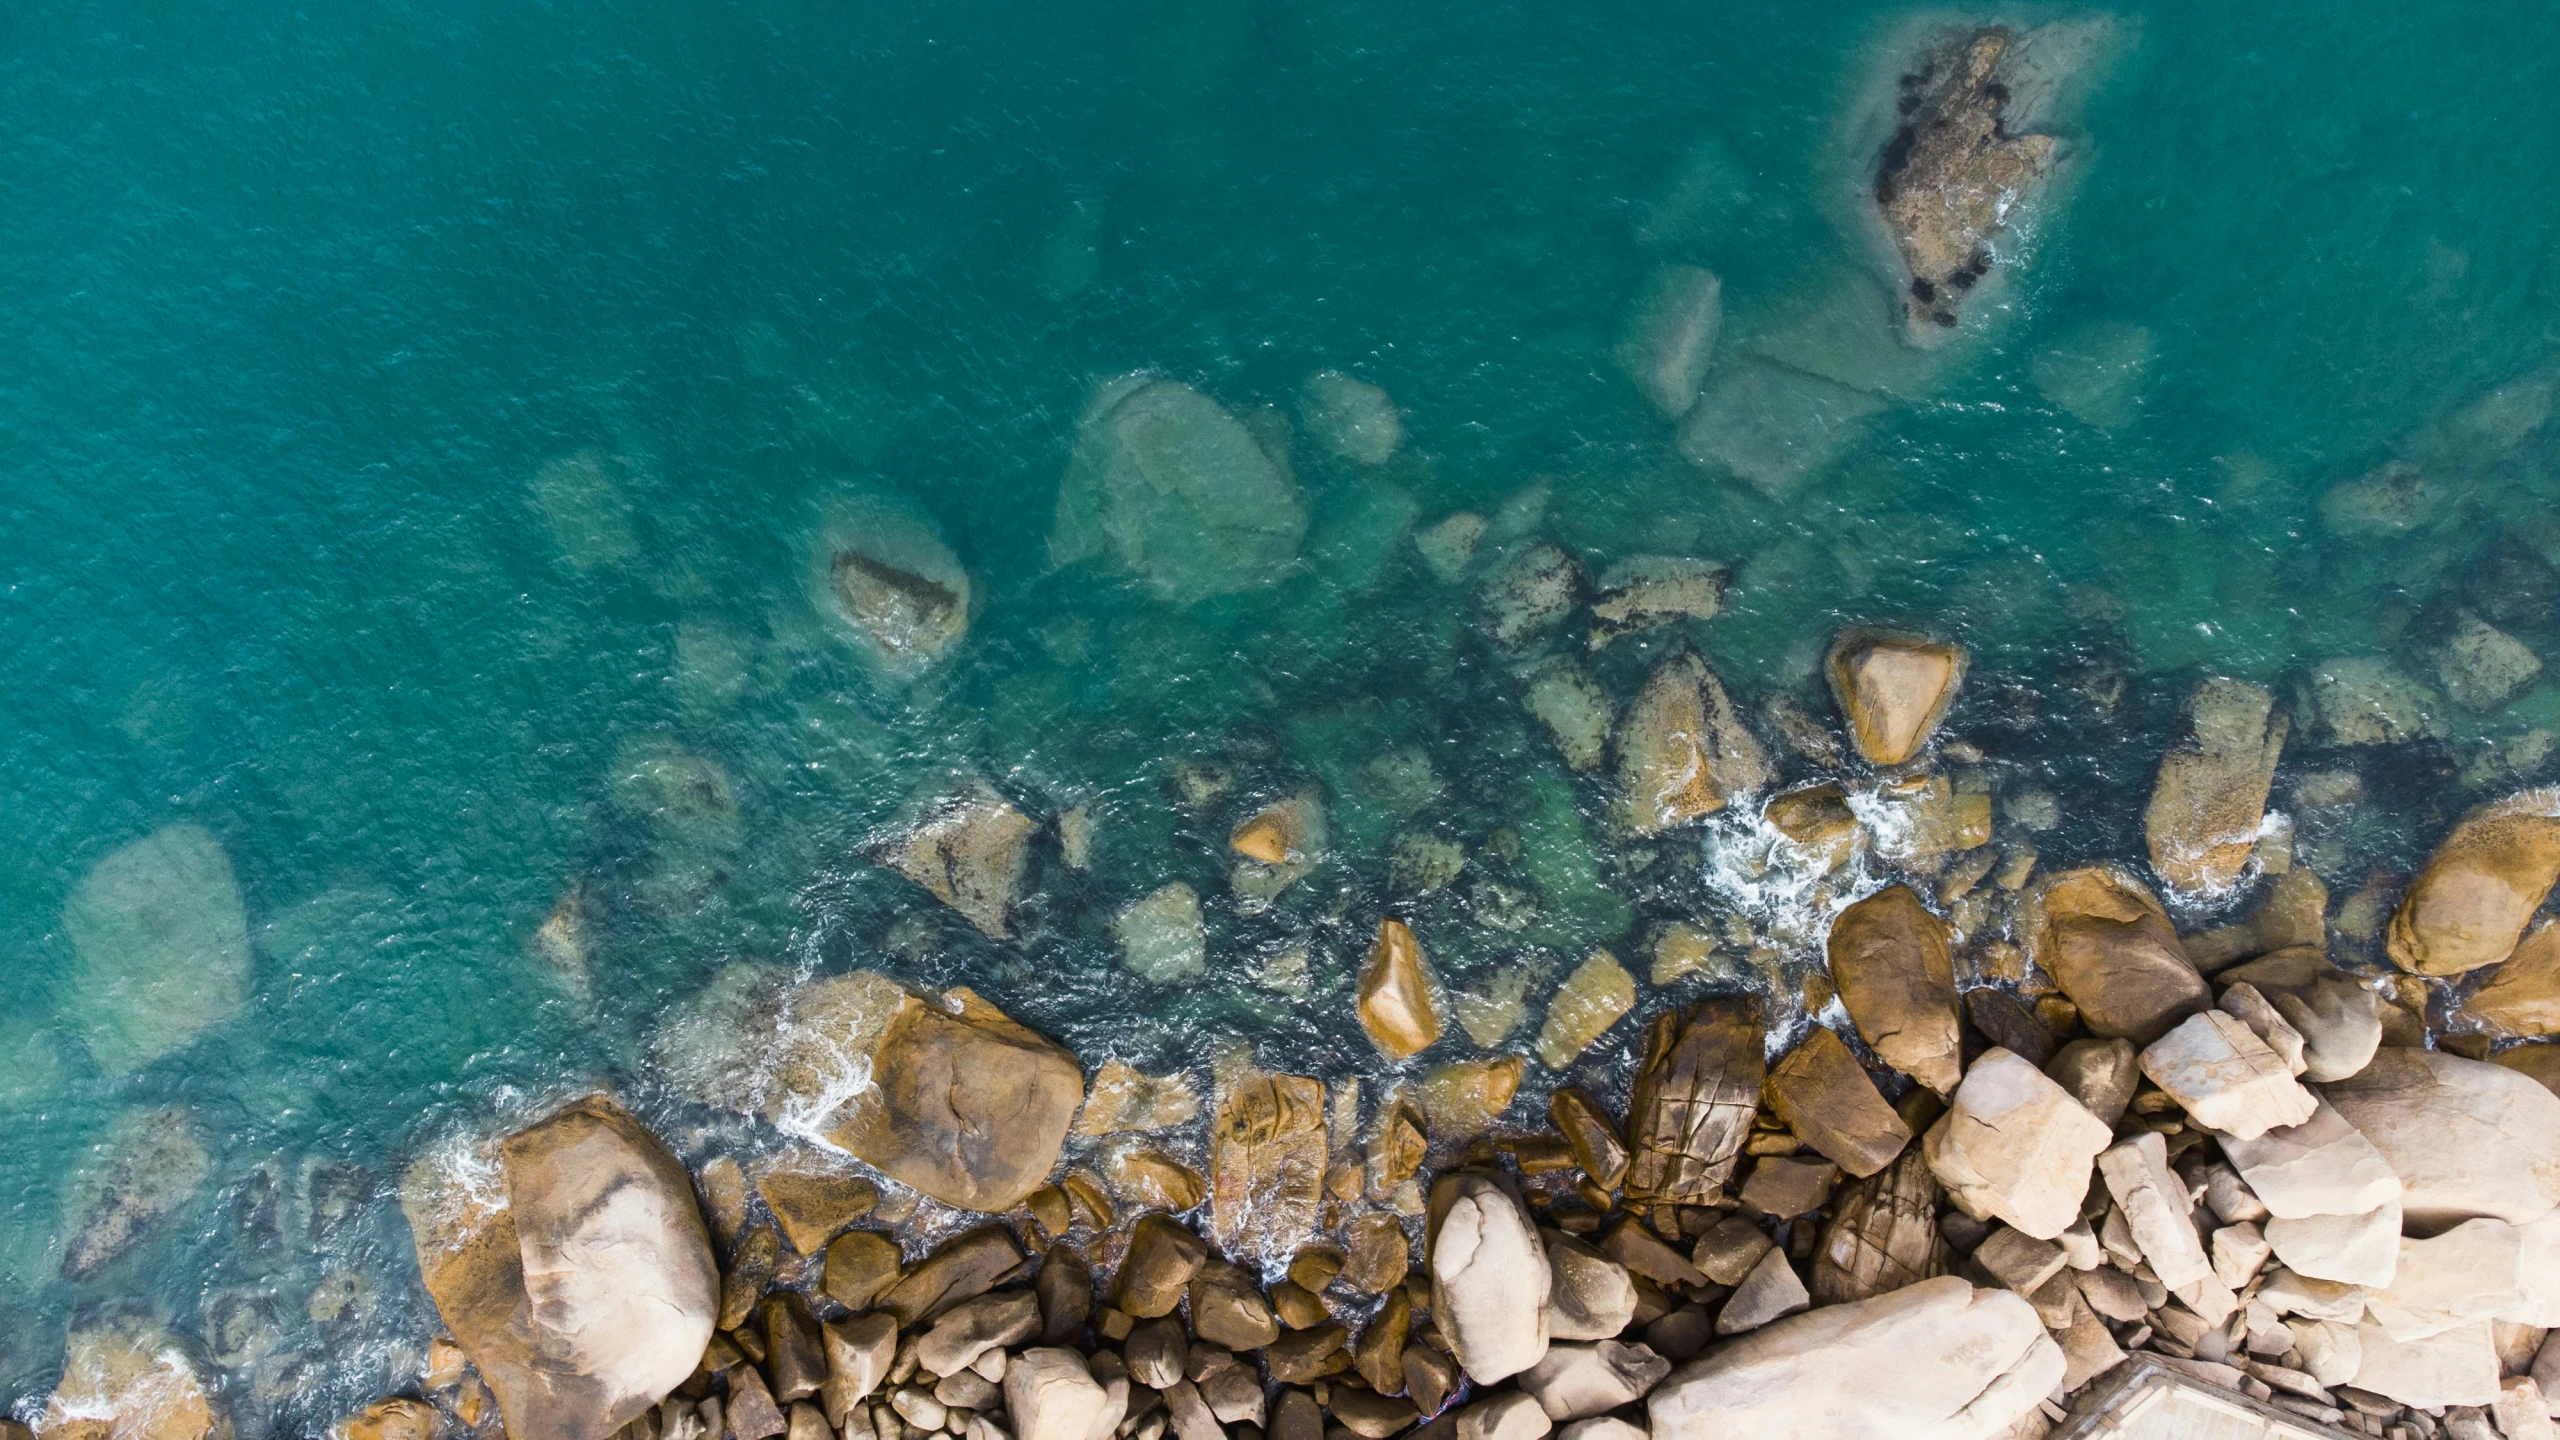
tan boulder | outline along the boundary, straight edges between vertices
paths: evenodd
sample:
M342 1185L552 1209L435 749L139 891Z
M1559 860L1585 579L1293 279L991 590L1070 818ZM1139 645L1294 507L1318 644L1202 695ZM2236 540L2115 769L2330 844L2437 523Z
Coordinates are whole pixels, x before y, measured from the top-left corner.
M798 1151L762 1170L756 1185L784 1236L799 1255L817 1257L834 1237L871 1211L880 1197L875 1184L815 1151Z
M1768 1073L1765 1092L1770 1106L1799 1139L1854 1176L1864 1178L1888 1166L1910 1141L1911 1131L1879 1092L1848 1046L1830 1030L1817 1025Z
M1957 1089L1946 1112L1923 1139L1929 1167L1957 1206L1978 1219L2000 1219L2033 1238L2051 1239L2077 1221L2096 1157L2113 1139L2108 1128L2022 1057L1995 1047L1977 1060Z
M2210 1010L2189 1017L2141 1053L2142 1071L2185 1110L2196 1124L2241 1140L2253 1139L2270 1129L2296 1126L2312 1118L2315 1099L2294 1077L2291 1067L2240 1019L2221 1010Z
M2347 1078L2368 1065L2382 1038L2382 1002L2364 983L2330 965L2323 951L2305 944L2281 949L2222 972L2216 979L2227 986L2252 985L2302 1038L2304 1067L2300 1077L2307 1082L2323 1084Z
M1095 1074L1071 1133L1088 1137L1115 1133L1157 1131L1186 1125L1198 1117L1201 1101L1189 1078L1178 1075L1159 1077L1145 1075L1117 1058L1106 1060Z
M1445 1141L1462 1141L1487 1132L1510 1105L1525 1074L1526 1059L1516 1054L1474 1060L1460 1061L1437 1067L1425 1076L1421 1086L1421 1102L1432 1138Z
M1826 1305L1866 1299L1945 1273L1953 1257L1937 1226L1942 1193L1921 1146L1912 1146L1884 1170L1843 1190L1835 1199L1830 1217L1818 1240L1808 1289L1815 1303Z
M2224 894L2240 881L2254 852L2278 760L2290 726L2266 689L2240 681L2215 676L2202 682L2187 704L2185 732L2162 759L2145 815L2145 833L2154 870L2171 890L2208 896Z
M201 1376L173 1336L146 1321L130 1318L85 1326L70 1333L64 1369L43 1411L35 1417L34 1431L45 1440L209 1440L229 1433L229 1422L215 1411Z
M1550 1069L1562 1070L1633 1008L1635 997L1633 976L1607 950L1596 950L1567 977L1554 996L1536 1042L1537 1057Z
M1755 1114L1764 1079L1763 1022L1756 999L1720 997L1657 1017L1649 1026L1631 1096L1626 1140L1632 1157L1623 1186L1629 1199L1658 1203L1713 1204L1721 1198Z
M1207 1195L1206 1182L1197 1170L1162 1152L1139 1145L1124 1143L1106 1152L1103 1162L1104 1175L1112 1196L1132 1206L1182 1212L1200 1205Z
M868 856L913 880L992 939L1008 938L1008 913L1026 864L1034 823L982 781L973 777L949 792L922 802L906 821L868 846Z
M1823 871L1836 870L1853 859L1866 838L1860 822L1848 803L1845 789L1838 782L1824 781L1781 792L1764 803L1761 817L1788 840L1816 858Z
M2445 838L2402 900L2387 929L2386 948L2393 963L2412 973L2434 976L2458 974L2504 961L2514 952L2526 926L2560 876L2560 787L2528 790L2473 811Z
M2462 1002L2458 1014L2477 1020L2485 1031L2499 1038L2531 1038L2560 1034L2560 922L2546 921L2527 934L2508 959L2498 965L2488 979Z
M1433 1318L1460 1363L1479 1385L1489 1385L1534 1366L1546 1355L1549 1342L1548 1308L1553 1273L1534 1225L1518 1198L1497 1178L1470 1171L1443 1176L1434 1186L1428 1256Z
M2549 1213L2560 1200L2560 1098L2516 1070L2435 1051L2385 1047L2362 1073L2324 1088L2324 1096L2342 1117L2369 1141L2402 1182L2405 1219L2414 1228L2438 1228L2481 1215L2521 1225Z
M1623 717L1617 739L1620 823L1639 837L1659 834L1720 811L1737 798L1768 788L1775 774L1765 749L1744 725L1720 679L1694 653L1684 648L1656 666Z
M1549 1098L1550 1121L1565 1140L1582 1172L1603 1189L1616 1189L1623 1178L1630 1160L1621 1134L1598 1101L1585 1091L1574 1087L1560 1087Z
M413 1164L402 1186L402 1206L413 1231L421 1277L447 1326L495 1395L509 1434L601 1440L655 1405L694 1371L713 1332L720 1288L708 1236L683 1167L627 1112L601 1095L587 1097L535 1125L461 1158L434 1153Z
M1230 835L1230 846L1236 856L1230 883L1244 913L1260 913L1286 889L1310 872L1323 859L1328 832L1321 794L1310 789L1276 801L1240 823Z
M1878 1057L1943 1096L1952 1091L1961 1077L1961 1040L1949 929L1909 887L1895 884L1861 900L1836 916L1827 943L1828 971L1853 1024Z
M1403 922L1390 918L1381 921L1376 939L1358 979L1358 1015L1363 1029L1379 1052L1392 1060L1402 1060L1436 1043L1442 1031L1434 980L1417 939Z
M343 1418L329 1429L329 1440L435 1440L442 1428L442 1417L435 1407L422 1400L407 1398L392 1398L376 1402L354 1415Z
M1324 1085L1308 1077L1254 1072L1235 1079L1220 1097L1210 1139L1209 1192L1211 1236L1225 1254L1240 1261L1249 1256L1292 1253L1315 1228L1321 1207L1328 1152Z
M2079 1009L2082 1021L2093 1035L2148 1045L2182 1020L2211 1006L2211 989L2187 958L2173 924L2156 898L2137 880L2113 866L2093 866L2052 875L2031 891L2016 924L2026 939L2027 958L2048 973Z
M2050 104L2055 47L2066 50L2085 41L2038 46L2039 30L2023 38L2005 25L1939 28L1924 54L1905 60L1897 130L1879 154L1871 196L1908 279L1898 289L1906 338L1928 345L1960 324L1960 309L1991 266L1995 253L2010 259L2017 249L2003 238L2013 220L2030 215L2062 148L2053 135L2033 130L2031 117Z
M1968 665L1965 650L1921 636L1888 631L1853 629L1836 638L1825 663L1826 675L1859 753L1871 763L1884 767L1903 764L1917 754L1937 728L1958 691Z
M1012 1208L1048 1179L1083 1097L1082 1070L1070 1052L1018 1023L963 986L929 998L874 972L857 971L813 981L798 990L782 1027L783 1053L776 1066L783 1112L798 1111L832 1143L905 1185L957 1208L997 1213Z

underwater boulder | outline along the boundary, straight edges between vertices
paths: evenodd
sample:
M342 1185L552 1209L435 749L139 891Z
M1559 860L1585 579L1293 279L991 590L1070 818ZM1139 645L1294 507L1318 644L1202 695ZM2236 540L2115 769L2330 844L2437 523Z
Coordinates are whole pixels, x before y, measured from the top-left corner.
M1312 375L1300 389L1300 416L1310 437L1331 454L1367 466L1383 465L1401 447L1404 437L1402 423L1391 396L1383 388L1336 370L1325 370Z
M49 1440L203 1440L229 1432L229 1421L216 1413L201 1374L177 1340L159 1327L138 1319L116 1319L71 1332L63 1371L44 1410L35 1418L35 1431Z
M1084 412L1058 501L1050 555L1059 566L1102 556L1140 577L1162 598L1178 605L1270 584L1294 563L1308 526L1308 505L1288 471L1235 416L1207 396L1176 382L1131 375L1099 386Z
M1655 668L1624 715L1617 737L1620 824L1638 836L1653 836L1716 813L1738 798L1769 787L1775 772L1764 748L1744 725L1721 681L1696 654L1684 647Z
M970 778L950 791L921 801L906 821L866 847L870 858L907 876L958 913L991 939L1004 940L1010 935L1007 916L1027 863L1029 840L1036 826L982 780Z
M2263 687L2216 676L2203 681L2187 702L2185 733L2162 759L2145 815L2145 834L2154 870L2172 890L2202 896L2221 896L2240 882L2255 851L2279 757L2289 731L2289 720Z
M403 1180L401 1201L415 1240L420 1275L442 1318L496 1398L509 1435L602 1440L654 1406L694 1371L714 1330L720 1281L688 1172L648 1130L609 1097L587 1096L524 1130L462 1152L434 1151L414 1163Z
M1666 419L1679 420L1696 404L1712 359L1722 320L1722 283L1715 273L1695 266L1664 266L1650 275L1627 321L1613 356L1641 393Z
M910 676L934 665L959 644L969 628L975 591L969 573L930 522L891 503L851 498L830 506L810 549L808 587L822 615L834 623L875 667L892 676Z
M163 827L101 859L77 885L64 909L63 928L74 954L65 1015L107 1075L121 1075L179 1048L235 1010L244 998L251 963L245 912L232 866L220 842L202 826L184 822Z
M61 1268L65 1280L80 1281L103 1269L191 1198L211 1170L209 1154L184 1109L162 1108L128 1112L114 1123L89 1162L73 1177L67 1212L79 1218L65 1248Z

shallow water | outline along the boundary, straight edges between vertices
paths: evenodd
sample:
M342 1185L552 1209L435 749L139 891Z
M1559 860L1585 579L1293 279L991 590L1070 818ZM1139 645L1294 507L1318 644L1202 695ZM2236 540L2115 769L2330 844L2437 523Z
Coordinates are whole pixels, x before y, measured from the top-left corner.
M1534 727L1466 589L1430 577L1405 529L1466 508L1570 546L1594 571L1630 552L1697 554L1737 569L1726 615L1612 645L1593 670L1618 700L1685 634L1751 706L1790 689L1819 709L1813 665L1842 622L1915 621L1965 639L1977 661L1952 725L1991 754L2000 785L2062 796L2048 858L2138 857L2142 795L2180 698L2208 668L2279 687L2333 656L2382 656L2421 673L2432 614L2498 604L2528 646L2560 640L2560 608L2478 558L2502 536L2546 551L2560 428L2543 426L2560 247L2560 83L2543 6L2433 16L2377 6L2123 7L2090 59L2068 168L1996 310L1923 378L1911 352L1844 347L1895 399L1785 500L1690 463L1610 358L1625 312L1658 264L1702 264L1723 276L1727 348L1829 343L1807 313L1882 312L1867 248L1839 219L1867 158L1843 137L1900 8L1403 6L1189 0L1063 8L972 4L901 17L836 6L171 8L108 3L7 17L0 494L0 815L0 1403L45 1392L75 1314L141 1303L192 1332L241 1293L272 1296L279 1347L228 1375L245 1426L305 1430L382 1386L432 1330L389 1186L418 1145L592 1082L617 1085L687 1143L707 1133L648 1066L650 1026L731 957L967 982L1080 1052L1195 1071L1235 1037L1316 1074L1384 1073L1348 1022L1348 987L1400 833L1425 828L1470 848L1470 881L1408 909L1442 971L1463 985L1525 956L1555 973L1665 917L1724 911L1695 844L1606 846L1605 796ZM1345 368L1393 394L1410 440L1376 471L1292 444L1312 523L1299 563L1273 584L1177 607L1099 565L1050 568L1050 527L1078 418L1096 381L1143 368L1285 420L1306 375ZM100 859L179 820L209 830L236 868L252 946L239 1005L187 1045L119 1074L100 1062L65 909ZM2361 769L2367 804L2304 823L2304 856L2336 889L2406 861L2467 800L2542 774L2560 686L2538 681L2488 712L2439 703L2440 737L2329 755L2299 721L2287 771ZM858 850L917 789L960 768L985 774L1039 819L1085 802L1097 818L1094 869L1041 868L1013 944L991 944ZM981 595L964 647L921 680L885 680L819 614L806 578L830 505L893 504L939 529ZM188 1105L212 1152L197 1198L127 1255L75 1283L62 1279L69 1176L121 1113ZM1334 859L1260 917L1227 900L1222 841L1245 802L1316 781L1332 796ZM1109 917L1175 878L1210 899L1208 983L1159 991L1117 969ZM2400 453L2424 458L2437 493L2408 529L2361 539L2322 513L2321 497ZM534 929L581 882L596 914L589 1001L534 956ZM1305 940L1316 994L1292 999L1244 981L1257 955ZM1194 753L1234 773L1233 796L1186 811L1165 776ZM238 1216L263 1164L281 1179L285 1237L263 1248ZM312 1218L308 1173L362 1197L343 1224ZM1532 902L1511 930L1480 878ZM1624 1026L1591 1075L1622 1085Z

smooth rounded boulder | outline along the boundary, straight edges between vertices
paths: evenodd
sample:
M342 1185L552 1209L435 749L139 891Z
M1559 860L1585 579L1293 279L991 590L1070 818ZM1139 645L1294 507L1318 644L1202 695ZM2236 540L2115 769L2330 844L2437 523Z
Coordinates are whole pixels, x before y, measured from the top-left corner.
M413 1233L421 1276L449 1330L495 1394L508 1434L557 1440L602 1440L656 1404L695 1371L715 1326L720 1282L687 1171L641 1124L608 1097L594 1094L511 1136L461 1152L433 1152L412 1165L402 1185L402 1207Z
M1654 1389L1647 1403L1652 1440L1871 1440L1877 1436L1991 1437L2023 1417L2062 1380L2066 1361L2027 1300L2011 1292L1975 1287L1961 1278L1942 1275L1860 1302L1827 1306L1769 1323L1679 1368Z
M2386 948L2390 959L2403 970L2432 977L2459 974L2502 962L2514 953L2527 925L2560 877L2560 786L2528 790L2473 811L2445 838L2402 900L2387 929Z
M1969 661L1965 650L1921 636L1888 631L1850 630L1837 638L1826 660L1825 672L1859 753L1873 765L1902 765L1922 749L1943 719L1961 685Z
M2176 929L2158 900L2137 880L2117 867L2099 864L2049 877L2031 893L2019 919L2029 959L2049 974L2079 1009L2089 1032L2101 1038L2124 1038L2146 1047L2184 1019L2211 1007L2212 990L2187 956Z
M1545 1358L1549 1343L1548 1308L1553 1273L1539 1237L1522 1203L1496 1178L1476 1171L1443 1176L1433 1187L1431 1210L1434 1219L1428 1258L1434 1320L1468 1374L1485 1386L1529 1369Z
M1949 928L1909 887L1894 884L1850 906L1834 920L1827 943L1829 971L1857 1032L1881 1059L1942 1096L1951 1093L1962 1076L1961 1038Z

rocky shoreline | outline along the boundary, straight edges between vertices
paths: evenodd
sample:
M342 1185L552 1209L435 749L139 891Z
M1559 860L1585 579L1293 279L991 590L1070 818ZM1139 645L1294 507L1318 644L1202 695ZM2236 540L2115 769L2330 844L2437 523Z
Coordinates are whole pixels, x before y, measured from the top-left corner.
M1421 1065L1464 1018L1405 919L1382 916L1356 991L1360 1029L1405 1078L1365 1107L1360 1085L1224 1060L1207 1106L1187 1078L1080 1060L963 987L932 994L872 972L720 981L660 1044L703 1101L748 1111L806 1142L780 1154L683 1163L614 1097L590 1095L512 1132L421 1155L400 1186L422 1280L445 1324L411 1390L340 1421L342 1440L499 1436L643 1440L1153 1440L1431 1438L1616 1440L1859 1434L2042 1435L2091 1387L2137 1358L2318 1422L2396 1440L2542 1439L2560 1382L2560 1115L2560 968L2560 922L2534 923L2560 874L2560 791L2528 790L2466 816L2388 911L2357 922L2302 868L2266 808L2289 725L2264 689L2209 678L2159 767L2146 819L2149 868L2182 895L2247 896L2234 922L2187 932L2131 865L2044 871L2019 835L2004 842L1943 721L1969 667L1961 648L1911 632L1847 631L1826 661L1850 771L1766 796L1772 762L1694 653L1670 653L1608 739L1624 825L1651 834L1745 812L1778 838L1770 861L1818 878L1880 867L1832 916L1797 1000L1811 1026L1774 1029L1769 977L1740 964L1698 1001L1638 1017L1636 978L1605 950L1571 973L1520 1050ZM188 1347L147 1322L112 1318L76 1328L56 1393L22 1410L46 1438L204 1440L229 1428ZM1030 822L981 785L926 807L874 855L998 938ZM1321 804L1307 795L1241 814L1230 837L1244 894L1320 848ZM1561 1073L1614 1026L1643 1026L1626 1105L1567 1082L1536 1117L1514 1101L1531 1062ZM113 1250L151 1215L107 1207L66 1262ZM1702 942L1672 929L1657 937L1654 984ZM2330 948L2345 922L2377 934L2381 965ZM1149 940L1151 964L1179 972L1190 958ZM131 1147L166 1157L184 1129Z

